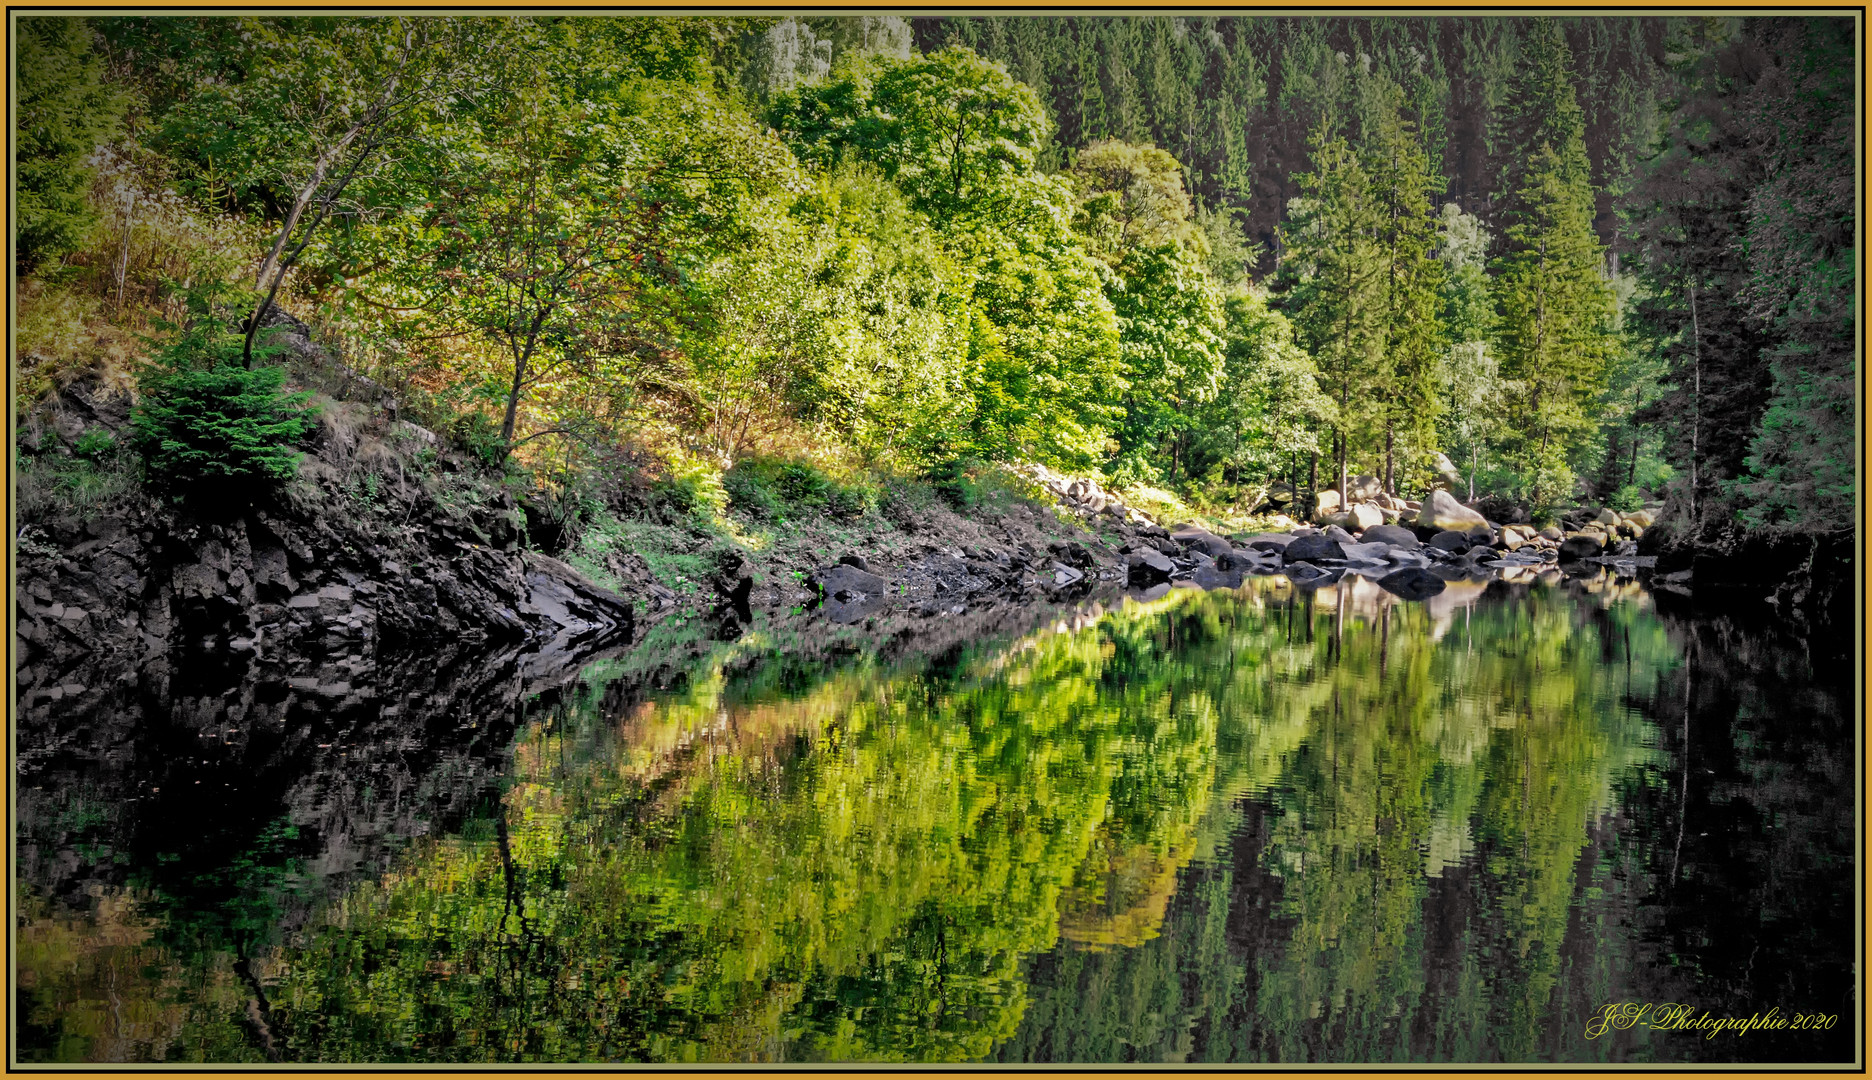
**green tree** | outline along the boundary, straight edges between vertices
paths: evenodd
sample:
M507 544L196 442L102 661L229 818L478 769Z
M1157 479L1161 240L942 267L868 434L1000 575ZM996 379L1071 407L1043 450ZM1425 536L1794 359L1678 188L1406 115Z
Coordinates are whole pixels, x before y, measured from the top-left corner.
M1845 148L1854 146L1853 35L1843 19L1769 23L1759 34L1778 61L1753 88L1745 114L1770 173L1749 195L1747 240L1750 280L1742 298L1753 318L1770 329L1776 340L1766 359L1773 379L1771 396L1750 447L1747 474L1737 486L1745 523L1818 529L1851 527L1855 520L1856 470L1856 241L1853 171Z
M1282 300L1294 326L1297 342L1316 360L1323 389L1336 405L1331 446L1339 490L1344 491L1353 440L1366 441L1378 418L1368 389L1382 366L1387 278L1385 254L1378 241L1385 214L1373 191L1371 176L1349 142L1321 127L1314 142L1313 171L1300 177L1301 196L1295 200L1282 233L1285 251L1281 273L1287 285Z
M1529 35L1510 97L1508 136L1515 140L1504 200L1504 251L1495 264L1502 376L1510 381L1506 451L1520 491L1538 506L1570 495L1574 479L1569 460L1591 430L1590 411L1614 344L1614 299L1604 275L1602 248L1593 229L1593 198L1584 141L1584 119L1572 92L1570 54L1557 25L1546 19Z
M452 95L472 96L472 89L453 77L462 60L485 49L484 22L452 18L243 18L226 54L194 61L238 72L240 77L200 80L190 95L165 114L156 141L191 161L215 182L236 190L260 192L278 219L278 231L256 270L255 289L260 294L246 323L245 355L251 364L254 338L286 275L312 241L320 225L342 210L359 211L342 201L360 175L384 163L387 146L406 154L438 103Z
M1202 408L1191 428L1190 475L1203 476L1219 471L1222 479L1240 483L1294 476L1300 456L1320 451L1318 432L1330 428L1337 406L1321 391L1313 358L1295 344L1292 326L1283 314L1269 308L1264 292L1246 287L1229 293L1224 303L1226 351L1220 388L1212 401Z
M101 66L92 49L91 31L85 18L30 16L17 20L18 87L15 198L16 267L23 275L79 247L96 219L85 198L89 175L86 161L118 128L125 105L123 96L101 82Z
M1072 228L1073 194L1065 181L1036 171L1037 155L1051 130L1032 90L1013 80L1002 67L955 48L906 60L878 55L850 66L840 78L776 96L767 115L806 162L826 168L854 158L874 166L936 227L952 260L971 274L967 370L972 406L963 441L951 451L994 458L1025 456L1077 467L1090 466L1102 456L1124 387L1116 319L1102 288L1103 271Z
M1447 184L1434 170L1416 127L1405 117L1401 91L1387 87L1388 102L1381 107L1368 138L1372 183L1381 218L1377 240L1384 260L1382 325L1384 360L1375 395L1382 419L1384 448L1382 478L1387 491L1397 492L1397 450L1400 441L1421 475L1436 447L1437 418L1442 404L1437 385L1447 336L1441 318L1444 266L1436 257L1439 221L1434 212L1435 199Z
M1214 398L1223 368L1223 315L1220 298L1207 272L1208 245L1192 217L1179 166L1171 155L1149 146L1104 140L1079 151L1071 173L1080 199L1080 226L1094 251L1112 271L1106 291L1118 320L1125 387L1125 419L1119 434L1120 473L1146 479L1153 470L1146 459L1168 453L1168 472L1173 478L1187 471L1188 442L1197 408Z
M722 105L706 88L642 78L628 64L606 63L604 37L555 34L556 28L522 20L510 24L499 50L504 77L496 92L451 124L445 153L409 158L400 180L415 211L387 222L369 238L369 259L385 267L380 289L391 303L419 313L431 333L480 337L502 355L500 440L507 451L529 438L565 429L549 423L519 436L521 402L540 385L571 369L625 393L651 362L661 362L696 301L690 272L715 248L737 244L744 209L792 169L785 149L756 129L750 117ZM560 78L560 71L581 71L583 78Z

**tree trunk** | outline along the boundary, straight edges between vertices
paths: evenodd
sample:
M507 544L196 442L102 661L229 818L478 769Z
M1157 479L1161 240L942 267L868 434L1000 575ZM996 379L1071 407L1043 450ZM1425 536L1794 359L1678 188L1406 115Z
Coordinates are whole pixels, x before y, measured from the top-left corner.
M1385 463L1385 490L1387 494L1394 496L1396 491L1395 481L1394 434L1391 423L1387 421L1386 436Z
M503 443L511 453L517 414L517 405L525 377L528 359L527 352L521 352L517 357L512 381L507 399L505 413L501 433Z
M1699 483L1698 440L1700 425L1700 334L1698 329L1696 295L1695 286L1691 285L1688 289L1692 319L1693 341L1693 415L1691 429L1691 469L1690 492L1692 531L1699 531L1698 496Z

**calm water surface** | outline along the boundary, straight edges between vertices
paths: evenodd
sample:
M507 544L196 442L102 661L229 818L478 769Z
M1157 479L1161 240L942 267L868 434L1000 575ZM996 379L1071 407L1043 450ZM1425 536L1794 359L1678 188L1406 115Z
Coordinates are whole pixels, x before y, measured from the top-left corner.
M1227 593L1184 591L911 664L764 662L761 634L728 644L658 691L618 660L596 662L560 689L535 693L510 661L423 660L381 675L380 693L332 700L237 674L129 687L83 716L52 711L21 721L15 952L17 1053L22 1060L1229 1062L1851 1060L1859 1043L1854 1002L1855 741L1850 653L1790 635L1759 618L1663 612L1636 584L1607 578L1515 586L1456 583L1428 603L1401 603L1360 580L1307 592L1271 577ZM1614 1002L1682 1003L1717 1016L1832 1014L1831 1028L1718 1034L1634 1026L1588 1038L1592 1017Z

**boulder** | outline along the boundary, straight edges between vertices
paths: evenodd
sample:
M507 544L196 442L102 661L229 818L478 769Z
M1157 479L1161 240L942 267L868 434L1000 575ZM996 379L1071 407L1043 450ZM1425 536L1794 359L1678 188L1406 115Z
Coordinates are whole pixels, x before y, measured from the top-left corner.
M1055 560L1051 565L1053 572L1053 582L1055 586L1063 587L1077 584L1085 579L1085 574L1079 570Z
M1356 533L1384 524L1385 516L1381 508L1369 502L1361 502L1352 506L1348 512L1349 521L1348 528Z
M1191 526L1183 526L1172 533L1172 540L1182 545L1186 551L1197 550L1204 552L1212 558L1217 558L1230 552L1233 548L1227 541L1205 530Z
M1177 568L1168 557L1157 551L1147 548L1141 548L1127 556L1128 581L1130 585L1145 588L1168 581Z
M1327 489L1316 493L1314 517L1321 518L1339 512L1342 507L1339 491Z
M1362 475L1351 481L1348 486L1349 502L1353 504L1371 500L1381 492L1382 486L1378 478L1371 475Z
M1408 529L1397 525L1385 524L1367 528L1361 535L1361 540L1367 543L1384 543L1389 545L1411 549L1418 547L1420 543L1415 534Z
M1296 537L1282 552L1282 560L1284 564L1322 559L1342 560L1345 556L1341 543L1325 536Z
M1294 536L1287 534L1279 534L1270 533L1255 535L1244 540L1240 545L1250 548L1266 552L1278 553L1294 540Z
M1505 526L1501 531L1499 543L1502 549L1512 552L1517 550L1527 542L1527 538L1521 529L1511 526Z
M1374 563L1380 563L1388 561L1390 546L1382 543L1350 543L1341 545L1345 557L1348 561Z
M1566 537L1559 528L1554 526L1550 526L1540 530L1538 536L1542 539L1557 542L1562 540Z
M1239 570L1233 571L1224 570L1219 567L1200 567L1191 574L1189 581L1202 589L1240 588L1244 581L1243 573Z
M1477 526L1487 527L1486 519L1478 512L1460 503L1447 491L1439 489L1432 491L1424 501L1417 519L1419 524L1443 530L1467 531Z
M1443 452L1438 452L1433 459L1433 465L1440 478L1453 486L1460 483L1462 479L1460 472L1451 460Z
M1634 525L1642 529L1649 529L1655 522L1655 515L1649 510L1642 509L1625 515L1624 520L1629 524Z
M1594 521L1612 528L1617 528L1622 522L1621 516L1615 511L1606 507L1599 512Z
M1558 551L1561 561L1574 561L1585 558L1601 555L1604 549L1602 538L1584 533L1577 533L1563 540Z
M1443 592L1446 586L1441 578L1421 568L1407 567L1378 579L1377 584L1382 588L1405 600L1418 601L1424 600Z
M1468 551L1470 547L1474 546L1470 536L1467 532L1452 530L1444 530L1434 535L1429 541L1429 546L1445 551L1458 554Z
M885 593L886 585L882 578L843 562L820 569L807 578L808 585L814 588L826 599L849 603L869 597L881 597Z
M1251 571L1278 561L1278 555L1271 559L1259 550L1245 551L1233 550L1217 557L1214 562L1215 569L1225 571Z
M1327 539L1339 542L1340 544L1355 543L1356 541L1352 534L1336 525L1332 525L1323 530L1322 535Z

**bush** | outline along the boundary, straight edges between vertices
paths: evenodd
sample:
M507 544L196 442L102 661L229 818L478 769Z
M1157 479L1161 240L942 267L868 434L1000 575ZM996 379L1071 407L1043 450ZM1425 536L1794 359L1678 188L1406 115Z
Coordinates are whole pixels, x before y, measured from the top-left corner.
M759 520L778 521L820 513L841 517L854 517L876 511L880 499L876 486L863 480L843 483L807 461L750 458L739 462L722 480L730 505L740 512Z
M984 493L982 477L985 466L979 460L963 457L937 463L924 476L938 494L956 510L967 510L981 503Z
M1625 484L1606 498L1606 507L1622 513L1635 512L1643 507L1644 491L1636 484Z
M132 415L132 448L141 456L146 476L154 486L182 493L214 491L218 495L240 497L295 476L301 455L296 447L314 430L314 411L304 406L309 395L284 391L285 371L272 365L248 369L241 364L241 338L221 332L209 319L198 319L194 328L160 352L142 379L142 399Z
M651 484L652 508L662 512L657 515L672 524L710 519L720 514L727 506L729 497L719 473L705 459L679 455L669 463L667 475Z

